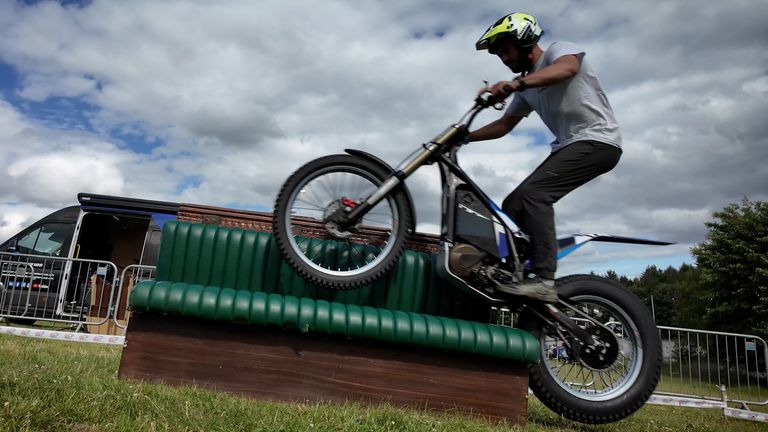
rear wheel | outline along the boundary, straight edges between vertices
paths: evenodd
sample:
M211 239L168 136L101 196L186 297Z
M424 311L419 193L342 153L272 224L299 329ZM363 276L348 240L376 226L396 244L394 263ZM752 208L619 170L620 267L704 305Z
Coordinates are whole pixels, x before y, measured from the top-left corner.
M557 286L561 298L565 298L572 308L563 307L559 308L597 340L602 342L599 349L585 347L566 339L570 336L561 326L544 326L538 317L527 315L522 318L521 327L538 337L541 347L540 363L529 367L531 388L538 399L551 409L569 419L586 423L605 423L617 421L630 415L640 408L652 394L660 377L662 359L661 344L658 330L648 310L637 297L614 281L594 276L580 275L558 279Z
M412 230L411 209L403 186L398 186L386 196L360 220L346 227L334 221L333 215L341 211L349 211L364 201L383 184L390 173L377 164L360 157L348 155L333 155L311 161L292 174L286 181L277 197L273 219L273 232L278 246L284 258L295 271L312 283L335 289L350 289L371 283L390 270L403 251L408 236Z

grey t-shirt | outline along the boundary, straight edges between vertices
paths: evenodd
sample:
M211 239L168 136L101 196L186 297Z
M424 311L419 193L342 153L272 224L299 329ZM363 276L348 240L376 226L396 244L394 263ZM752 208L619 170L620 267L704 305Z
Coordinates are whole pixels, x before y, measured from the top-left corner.
M536 111L547 126L555 136L555 141L551 142L552 152L576 141L591 140L613 145L621 149L621 134L612 109L595 73L585 58L585 53L575 44L561 41L552 43L534 65L532 73L551 64L564 55L577 55L581 62L580 69L574 77L548 87L530 88L515 94L504 115L527 117L531 111Z

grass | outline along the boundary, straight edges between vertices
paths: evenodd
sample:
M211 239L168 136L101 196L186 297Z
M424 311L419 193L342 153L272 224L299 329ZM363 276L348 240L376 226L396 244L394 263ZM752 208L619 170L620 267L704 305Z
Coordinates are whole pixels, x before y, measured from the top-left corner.
M768 430L765 424L725 418L720 411L647 405L633 416L615 424L592 426L582 425L560 418L532 397L529 406L529 424L521 429L456 415L395 408L390 406L369 407L356 404L278 404L241 398L194 388L176 388L116 379L121 347L33 339L0 335L0 412L0 431L68 431L72 432L137 431L403 431L423 432L444 431L504 431L513 430L543 432L566 431L592 431L655 432L688 431L747 432Z

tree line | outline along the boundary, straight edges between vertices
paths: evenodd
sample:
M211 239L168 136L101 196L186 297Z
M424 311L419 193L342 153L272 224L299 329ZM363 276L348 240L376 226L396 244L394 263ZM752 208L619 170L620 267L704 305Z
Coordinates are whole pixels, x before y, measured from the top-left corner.
M684 264L677 268L669 267L664 270L651 265L636 278L621 276L610 270L606 276L624 285L645 301L649 308L653 309L657 325L691 328L758 335L768 340L768 204L744 198L740 204L732 204L713 214L713 220L705 224L708 230L706 240L690 249L696 264Z

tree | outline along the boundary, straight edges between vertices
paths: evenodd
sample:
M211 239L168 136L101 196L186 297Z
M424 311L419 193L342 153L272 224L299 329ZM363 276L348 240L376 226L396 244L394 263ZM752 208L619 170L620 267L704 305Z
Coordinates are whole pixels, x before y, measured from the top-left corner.
M700 273L698 268L689 264L683 263L678 269L670 266L663 270L652 265L648 266L640 276L634 279L628 279L623 276L619 278L620 282L644 301L649 309L653 308L657 325L690 328L700 328L704 325L702 318L706 311L707 302L702 300L702 290L700 282Z
M713 215L715 220L707 223L708 233L705 241L691 249L701 274L701 280L707 302L704 319L708 326L719 330L768 336L768 205L759 201L752 202L745 198L741 204L731 204Z

